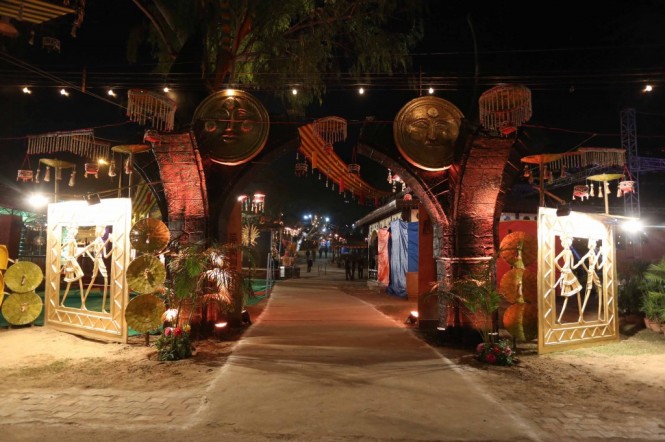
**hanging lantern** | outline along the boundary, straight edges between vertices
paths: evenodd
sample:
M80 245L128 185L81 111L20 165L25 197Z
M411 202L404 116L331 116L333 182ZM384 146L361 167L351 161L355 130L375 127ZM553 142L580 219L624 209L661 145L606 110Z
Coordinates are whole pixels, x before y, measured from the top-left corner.
M149 123L155 129L165 131L172 131L174 127L174 123L176 108L176 102L165 96L157 93L138 89L129 89L128 95L127 115L129 119L142 125Z
M45 182L50 182L51 178L51 170L50 166L47 166L46 169L45 174L43 180Z
M313 124L313 129L319 137L324 143L324 151L331 152L333 148L334 143L346 140L347 136L347 121L341 117L331 116L330 117L326 117L315 120Z
M295 175L299 177L306 176L308 172L308 164L304 158L301 162L298 153L296 154Z
M576 185L575 187L574 185L573 196L573 200L578 197L582 202L585 198L588 199L589 197L589 186L585 185Z
M602 198L603 196L603 187L605 187L600 184L602 183L598 183L598 198ZM607 185L607 182L604 183Z
M76 170L74 169L71 173L70 178L68 184L69 187L74 187L75 185Z
M111 177L115 177L117 174L116 169L116 165L115 160L112 160L109 166L108 176Z
M238 202L240 202L241 206L241 211L248 212L249 210L249 199L248 195L244 194L238 197Z
M348 173L351 174L359 176L360 174L360 166L359 164L351 163L352 164L348 164Z
M619 197L624 195L628 193L634 193L636 192L635 185L635 181L629 180L619 181L618 191L618 195Z
M590 187L590 191L589 196L594 197L595 195L595 186L593 182Z
M484 92L480 97L479 101L480 119L482 126L487 129L496 130L503 136L507 136L516 131L519 126L530 119L532 114L531 92L527 87L520 85L515 85L501 84Z
M522 176L526 179L528 180L529 179L532 177L532 173L528 165L526 164L525 164Z
M22 182L33 181L33 171L30 169L19 169L18 172L17 181L21 180Z
M252 204L252 208L254 213L263 213L264 209L265 198L265 194L258 192L257 192L253 195Z
M98 179L99 165L96 163L85 163L84 168L85 172L84 174L84 178L86 178L90 175L94 175L96 179L97 177Z

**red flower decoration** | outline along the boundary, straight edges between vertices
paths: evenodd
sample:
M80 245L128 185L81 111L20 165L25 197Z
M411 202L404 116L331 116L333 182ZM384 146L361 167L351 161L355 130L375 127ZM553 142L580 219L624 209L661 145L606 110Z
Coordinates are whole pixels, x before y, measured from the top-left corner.
M182 333L182 329L180 327L176 327L174 330L174 335L176 336L180 336Z
M485 358L486 362L493 364L496 363L497 358L496 358L495 354L491 353L488 353Z
M171 335L173 329L170 327L168 327L164 329L164 334L167 338L168 337Z

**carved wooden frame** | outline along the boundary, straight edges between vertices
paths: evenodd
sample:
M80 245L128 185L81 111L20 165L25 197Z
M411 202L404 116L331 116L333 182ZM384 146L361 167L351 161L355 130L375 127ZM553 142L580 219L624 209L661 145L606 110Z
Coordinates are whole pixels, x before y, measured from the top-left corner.
M45 325L59 330L99 340L126 343L128 334L124 314L129 298L129 292L125 279L125 275L130 259L131 200L127 198L103 199L99 204L89 205L84 201L73 201L49 204L48 211L47 250L45 276ZM60 305L62 235L63 227L74 225L82 226L111 225L113 249L109 273L109 297L110 307L109 312L92 311Z
M538 316L538 354L596 345L619 340L618 313L618 296L615 260L614 227L615 222L612 216L572 212L567 216L556 216L556 209L548 208L540 208L538 218ZM557 237L564 235L577 238L593 238L602 240L605 247L603 260L601 284L603 289L602 298L602 320L586 322L557 323L557 269L555 264Z

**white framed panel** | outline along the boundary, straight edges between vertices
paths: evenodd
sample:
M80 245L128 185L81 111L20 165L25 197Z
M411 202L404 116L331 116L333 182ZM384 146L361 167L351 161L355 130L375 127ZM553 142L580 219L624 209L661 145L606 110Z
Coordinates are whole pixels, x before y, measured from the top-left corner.
M127 326L124 315L129 296L125 275L130 259L131 199L127 198L103 199L100 204L90 205L84 201L72 201L49 204L48 210L47 246L45 276L45 326L94 339L127 343ZM83 280L71 276L83 270L72 270L71 265L76 266L73 261L80 261L85 258L88 242L87 237L81 246L70 240L76 230L93 231L98 225L107 228L110 253L110 265L106 270L108 278L108 308L100 311L89 310L85 307ZM64 305L63 297L68 296L73 297L77 288L80 292L81 304L80 308Z
M538 353L545 353L578 347L596 345L619 339L618 318L618 297L615 258L614 229L614 219L606 215L572 212L567 216L556 216L556 209L540 208L538 218Z

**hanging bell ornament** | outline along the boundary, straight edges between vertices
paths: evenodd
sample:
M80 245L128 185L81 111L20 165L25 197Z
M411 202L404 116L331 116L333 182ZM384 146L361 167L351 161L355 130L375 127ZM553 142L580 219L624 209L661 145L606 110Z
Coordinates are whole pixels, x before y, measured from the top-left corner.
M38 168L36 171L35 178L34 182L38 184L40 181L39 177L41 172L39 165Z
M56 167L55 170L55 178L57 181L61 181L62 179L62 169L58 167Z
M128 157L125 161L124 166L124 171L126 175L130 175L132 173L132 169L131 165L130 160Z
M114 159L110 164L109 167L108 176L110 177L114 177L117 175L116 170L116 164Z
M598 185L598 198L602 198L603 196L603 187L602 189L600 182Z
M532 174L530 168L529 170L529 166L525 164L523 172L523 178L528 179L530 178Z
M74 187L75 185L76 170L73 170L71 173L71 175L68 184L69 187Z
M593 182L590 187L589 197L594 197L595 195L595 185Z
M47 165L46 170L43 180L45 182L50 182L51 178L51 169L49 165L48 167Z

